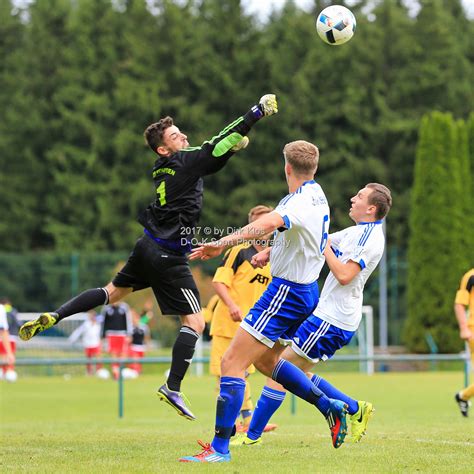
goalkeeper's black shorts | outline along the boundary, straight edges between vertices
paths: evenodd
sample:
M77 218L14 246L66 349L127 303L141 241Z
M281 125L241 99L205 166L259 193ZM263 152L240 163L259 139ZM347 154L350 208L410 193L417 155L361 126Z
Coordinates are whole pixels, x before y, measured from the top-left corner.
M147 235L138 239L125 265L117 274L112 282L117 287L132 288L136 291L151 287L155 295L163 315L186 315L201 312L200 295L189 266L187 256L164 248Z

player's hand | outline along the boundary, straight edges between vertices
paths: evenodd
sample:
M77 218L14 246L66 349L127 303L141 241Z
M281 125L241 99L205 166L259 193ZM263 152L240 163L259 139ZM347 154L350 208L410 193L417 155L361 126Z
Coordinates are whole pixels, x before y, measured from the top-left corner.
M325 248L323 252L324 255L326 256L328 252L330 252L334 253L331 246L331 241L328 237L327 242Z
M474 335L472 331L467 327L466 327L460 330L460 336L462 340L468 341L474 338Z
M263 268L269 261L270 257L270 249L266 249L260 252L259 252L252 257L251 262L252 266L259 268Z
M229 312L231 319L235 322L241 322L242 320L242 313L240 309L237 305L233 304L232 306L229 306Z
M249 139L247 136L243 136L241 140L235 145L230 149L230 151L235 152L237 152L247 147L249 143Z
M277 101L276 96L275 94L267 94L263 96L262 96L259 101L259 105L261 109L264 116L269 116L278 113L278 105Z
M208 243L196 248L192 249L191 253L189 257L190 260L207 260L216 257L220 255L224 249L224 246L218 242L211 242L213 243Z

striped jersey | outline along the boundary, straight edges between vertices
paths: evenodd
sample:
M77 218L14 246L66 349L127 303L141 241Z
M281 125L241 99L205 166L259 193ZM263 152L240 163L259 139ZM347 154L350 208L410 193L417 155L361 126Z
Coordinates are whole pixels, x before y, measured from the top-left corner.
M275 211L283 218L284 226L276 231L270 256L270 264L272 276L296 283L307 284L317 281L325 260L323 253L327 242L330 217L329 206L325 195L320 185L313 180L306 182L295 191L281 200Z
M331 246L338 259L344 263L351 260L360 265L361 270L348 285L341 285L330 271L323 287L318 305L314 312L316 316L332 325L348 331L357 331L362 315L363 293L364 286L368 278L379 262L383 254L385 243L382 221L366 223L361 223L330 235Z

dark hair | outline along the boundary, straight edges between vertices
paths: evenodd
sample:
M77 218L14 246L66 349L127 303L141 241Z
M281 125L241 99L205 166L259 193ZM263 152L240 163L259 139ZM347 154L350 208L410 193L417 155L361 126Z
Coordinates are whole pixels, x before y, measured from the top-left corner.
M290 164L296 174L306 176L313 176L317 170L319 158L319 149L313 144L303 140L296 140L285 145L283 152L286 162Z
M375 217L380 220L384 218L388 213L392 205L392 201L391 192L387 187L381 184L377 183L370 183L365 186L373 190L368 197L368 203L371 205L375 205L377 210Z
M174 125L172 117L167 116L152 124L147 127L144 133L145 140L151 149L157 154L157 148L162 145L163 136L166 129Z

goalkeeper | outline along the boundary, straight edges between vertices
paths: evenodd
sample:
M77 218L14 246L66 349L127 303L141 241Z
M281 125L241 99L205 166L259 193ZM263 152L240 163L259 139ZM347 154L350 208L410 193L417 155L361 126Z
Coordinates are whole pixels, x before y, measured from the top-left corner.
M191 249L191 240L201 212L203 191L203 177L217 172L222 169L235 152L247 146L248 140L247 135L254 124L262 118L278 112L276 97L272 94L266 94L244 115L236 119L215 136L198 147L190 147L187 138L168 116L148 126L144 133L147 144L157 156L152 172L156 195L154 200L141 214L138 219L144 228L144 234L137 241L125 265L105 287L89 289L65 303L53 312L42 313L37 319L26 323L20 328L19 337L25 341L56 324L61 320L76 313L85 312L98 306L115 303L132 292L151 287L164 315L180 315L181 328L173 347L171 366L168 379L158 390L157 395L176 410L178 414L190 420L196 419L181 394L181 383L191 362L197 341L205 326L200 303L200 296L191 272L186 255Z

